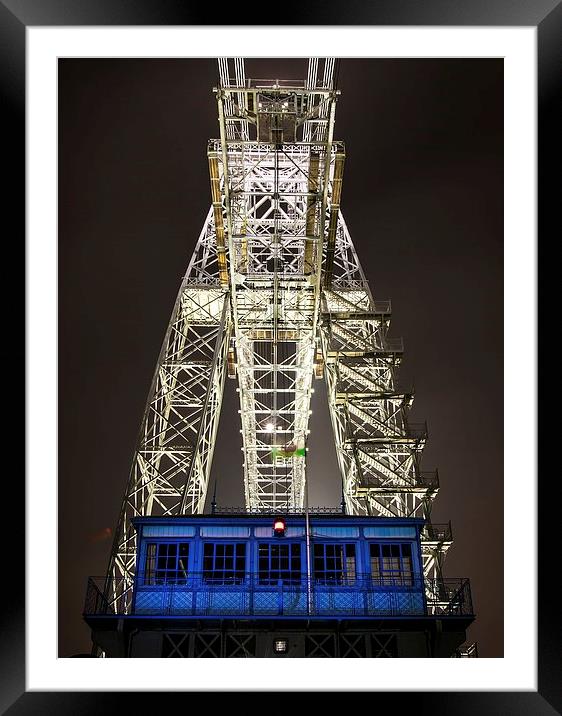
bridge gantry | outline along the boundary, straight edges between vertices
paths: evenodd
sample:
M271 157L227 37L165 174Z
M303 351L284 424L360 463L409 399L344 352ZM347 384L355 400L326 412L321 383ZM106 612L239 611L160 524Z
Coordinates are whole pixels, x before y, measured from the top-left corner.
M307 78L301 81L246 79L243 59L220 58L216 99L221 137L208 141L208 157L212 204L180 287L152 381L114 541L109 570L113 602L125 610L133 583L137 540L131 520L136 516L198 514L204 510L225 380L235 378L239 395L246 508L254 510L304 510L306 471L305 449L309 427L310 401L315 381L324 377L347 514L426 518L422 547L426 577L440 577L443 558L451 542L450 526L433 526L430 522L431 504L439 489L437 472L421 471L421 456L427 436L426 426L408 422L414 392L397 381L403 350L402 340L389 337L391 302L374 300L340 209L345 153L344 142L334 140L337 63L333 58L309 60Z

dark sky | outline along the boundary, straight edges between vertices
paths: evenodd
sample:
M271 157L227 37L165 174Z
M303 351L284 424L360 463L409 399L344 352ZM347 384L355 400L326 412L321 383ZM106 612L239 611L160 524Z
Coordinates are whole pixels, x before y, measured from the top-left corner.
M347 144L342 210L375 298L393 300L392 336L404 336L403 382L415 381L416 395L411 422L428 421L429 435L422 468L439 469L441 489L433 507L433 523L452 521L455 540L445 564L445 577L470 577L477 619L468 632L483 657L503 657L503 62L498 59L341 59L335 136ZM89 631L80 618L88 575L104 575L151 377L179 286L211 202L205 143L219 132L213 88L217 81L216 59L63 59L59 63L59 656L90 651ZM316 381L309 447L310 504L339 505L340 484L323 382ZM243 505L241 440L234 381L227 381L211 481L218 479L218 504ZM305 78L306 60L279 59L246 60L247 77Z

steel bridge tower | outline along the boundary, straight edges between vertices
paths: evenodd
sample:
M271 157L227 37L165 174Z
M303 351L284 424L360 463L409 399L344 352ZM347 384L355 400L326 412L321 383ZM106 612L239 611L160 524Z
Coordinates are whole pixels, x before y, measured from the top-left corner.
M131 523L133 517L201 514L204 510L225 379L237 378L240 407L246 508L253 510L303 510L305 503L305 445L309 427L310 401L315 379L325 379L347 514L389 517L422 517L427 521L422 533L423 572L428 579L440 578L443 558L452 541L450 527L430 524L431 504L438 491L438 473L421 471L421 458L427 435L426 427L407 422L414 393L397 382L403 351L402 339L389 337L391 302L374 300L340 209L345 154L344 143L334 139L337 64L333 58L309 60L306 81L246 80L243 59L220 59L216 97L221 136L207 143L212 203L178 293L152 380L107 572L115 611L127 614L136 563L137 537Z

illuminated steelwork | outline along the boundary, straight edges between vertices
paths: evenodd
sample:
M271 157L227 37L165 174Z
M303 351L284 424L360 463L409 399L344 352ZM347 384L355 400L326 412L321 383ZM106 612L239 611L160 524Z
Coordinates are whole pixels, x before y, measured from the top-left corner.
M111 557L109 573L113 605L126 612L135 569L137 537L131 523L132 517L201 514L204 509L225 377L238 379L246 507L250 510L302 510L305 505L305 448L314 378L325 378L347 514L426 519L421 544L426 579L441 578L441 561L451 543L450 529L430 525L430 506L439 489L437 473L421 472L421 457L427 435L426 426L408 424L407 415L413 400L413 391L399 387L397 375L403 352L402 340L389 337L390 301L374 301L340 209L345 152L343 143L333 139L337 98L334 59L310 59L306 81L246 80L243 60L236 58L231 74L228 59L219 59L220 83L215 89L221 137L209 141L208 152L212 205L180 289L151 386Z

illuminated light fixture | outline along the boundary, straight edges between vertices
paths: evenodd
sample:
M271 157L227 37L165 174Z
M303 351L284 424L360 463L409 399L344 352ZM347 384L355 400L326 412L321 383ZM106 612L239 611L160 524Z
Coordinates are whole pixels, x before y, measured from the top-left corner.
M286 527L284 519L280 518L276 518L274 521L273 531L276 536L284 536Z
M275 426L274 425L272 422L268 422L265 426L266 433L267 432L273 432Z
M287 653L288 647L288 641L285 639L276 639L273 644L274 652L279 654L286 653Z

